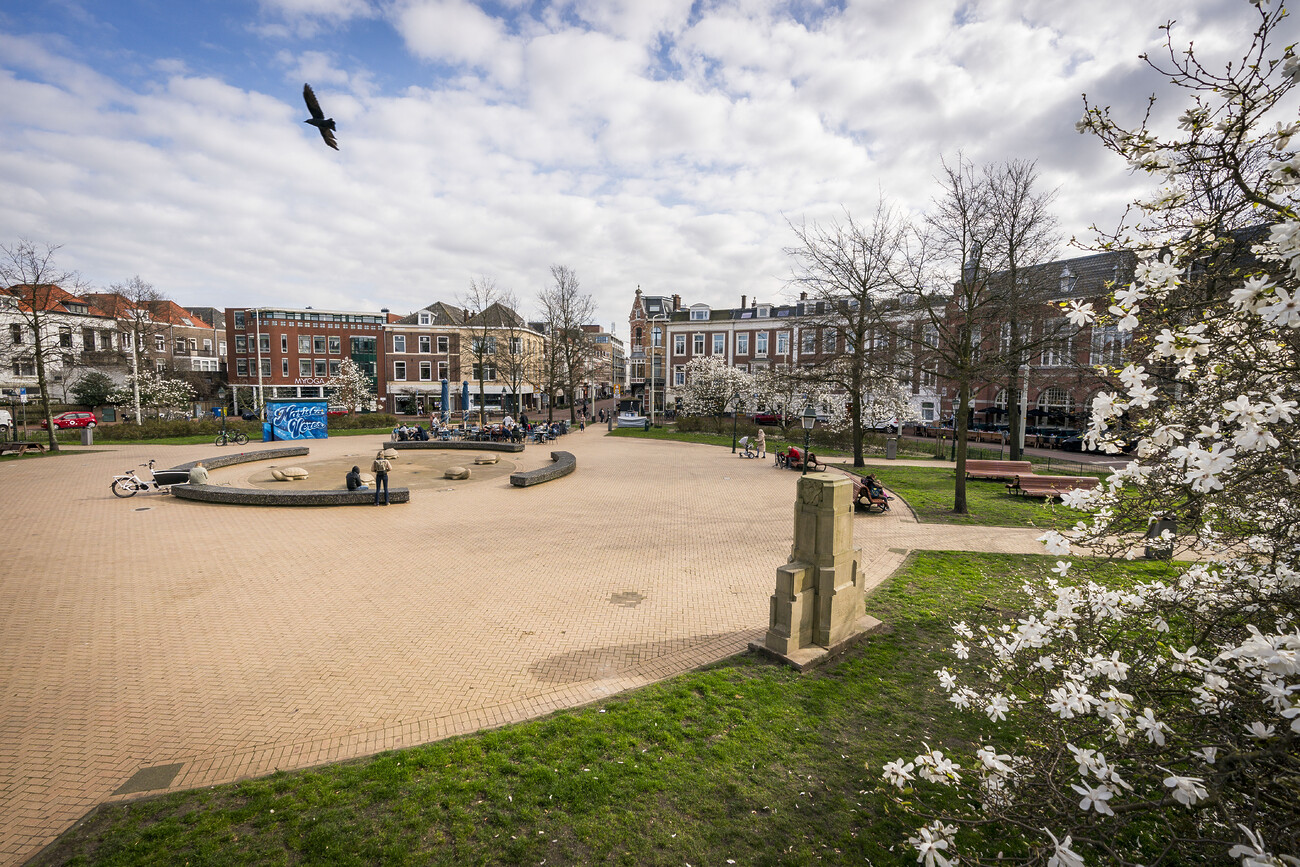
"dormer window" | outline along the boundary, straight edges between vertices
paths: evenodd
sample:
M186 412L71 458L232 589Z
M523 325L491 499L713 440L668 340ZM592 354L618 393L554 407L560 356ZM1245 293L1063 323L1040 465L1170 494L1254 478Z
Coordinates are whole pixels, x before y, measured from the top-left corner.
M418 324L423 325L427 325L431 324L431 314L427 312L419 312Z
M1068 293L1072 292L1077 282L1078 276L1072 272L1068 266L1064 266L1060 276L1060 289L1062 293Z
M769 308L766 306L761 306L757 308L757 318L767 318L770 312Z
M697 306L690 309L690 319L693 321L708 321L710 314L710 309L706 306Z

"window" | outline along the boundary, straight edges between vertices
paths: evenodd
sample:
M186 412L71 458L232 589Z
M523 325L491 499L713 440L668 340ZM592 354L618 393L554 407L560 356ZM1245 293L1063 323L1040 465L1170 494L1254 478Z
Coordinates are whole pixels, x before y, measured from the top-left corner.
M776 333L776 351L777 355L786 355L789 351L789 332L781 331Z
M1041 419L1049 424L1064 424L1067 416L1074 413L1075 407L1072 396L1064 389L1057 387L1049 387L1040 394L1037 401L1037 408L1046 416Z
M341 363L341 361L336 359L330 359L328 365L329 373L331 377L338 375Z
M242 377L248 377L248 363L247 359L241 358L236 360L236 368L237 376Z
M95 350L95 334L92 328L83 328L82 333L83 351L91 352Z
M31 377L35 376L35 366L34 359L29 357L17 359L13 362L12 367L14 376L25 377Z
M418 323L421 325L427 325L431 324L431 313L423 311L418 314Z
M159 352L165 351L166 345L165 338L161 335L155 335L155 350Z
M663 335L661 327L655 325L652 329L652 347L659 347L663 346Z
M312 369L311 364L311 360L306 358L299 358L299 376L303 378L307 378L311 376Z
M247 351L247 338L243 335L236 335L235 341L236 353L241 354L245 354ZM129 334L123 336L126 337L129 343Z
M174 344L174 353L178 355L183 355L186 351L186 344L184 338L176 338Z
M769 315L769 308L765 306L761 306L757 308L757 316L760 318L767 318Z
M488 382L496 380L496 370L495 365L489 363L481 365L477 364L473 365L473 379Z
M164 360L160 358L155 361L155 371L160 374L166 373L166 364ZM269 376L270 372L270 362L268 358L264 364L265 375Z
M439 361L437 364L437 374L439 379L449 379L449 362L445 361Z
M832 354L838 352L838 333L836 329L832 327L825 330L823 336L823 348L825 352Z
M1044 347L1041 357L1041 365L1050 367L1067 365L1071 363L1073 352L1073 334L1066 330L1065 320L1060 320L1047 327L1056 327L1056 336Z
M431 346L432 341L430 335L419 335L419 353L429 353L432 351Z
M428 381L432 379L432 364L428 361L421 361L419 364L419 377L421 381Z
M680 365L674 367L674 375L673 380L675 386L685 386L685 374L684 367Z
M298 335L298 352L301 354L309 354L311 351L311 338L307 335Z
M203 349L205 353L211 353L212 349L212 341L209 339L205 339L203 342Z
M693 321L707 321L709 318L709 308L705 307L701 307L699 308L692 308L690 312L690 319Z
M931 349L937 349L939 344L939 336L937 327L932 324L926 324L922 330L922 341L925 346Z
M264 353L270 353L270 334L261 334L259 337L259 344L260 350Z
M313 335L313 354L326 354L327 350L326 345L327 343L325 335Z
M406 381L406 362L402 361L396 361L394 364L394 379L398 381Z
M281 334L281 353L288 353L288 334Z
M517 356L522 354L523 350L522 347L522 337L510 337L510 354Z
M223 340L219 342L219 354L224 357L227 353L227 342Z
M449 352L449 337L444 335L437 337L437 353L444 354Z
M1091 363L1095 365L1105 365L1109 367L1120 367L1126 364L1131 333L1127 332L1121 332L1113 325L1093 326L1091 333Z
M736 351L738 355L747 355L749 352L749 334L739 334L736 338Z
M816 350L816 333L815 329L806 328L801 330L802 344L801 352L804 354L815 354Z
M19 345L24 344L24 338L22 326L19 324L10 324L10 339L12 344Z
M121 332L121 339L123 350L129 350L132 348L133 338L131 332Z
M394 334L392 339L393 341L393 351L396 353L406 353L406 336L401 334Z
M341 335L332 335L328 337L329 354L341 354Z
M696 355L703 355L705 347L705 335L701 334L695 334L693 337L693 353Z
M234 329L241 330L246 327L245 318L245 313L242 311L235 311L233 315Z
M673 354L680 356L686 354L686 336L682 334L674 335L674 347Z
M313 362L314 375L321 378L326 377L328 369L328 361L325 359L314 359Z
M755 342L755 353L757 356L764 357L768 354L768 332L757 332Z
M725 353L725 347L726 335L721 333L714 333L712 341L712 354L717 355Z
M267 358L263 358L260 365L260 369L263 377L271 377L271 359Z
M287 358L282 358L282 375L287 378L289 374L289 362Z
M111 350L113 346L113 332L104 329L99 335L100 349L104 351Z

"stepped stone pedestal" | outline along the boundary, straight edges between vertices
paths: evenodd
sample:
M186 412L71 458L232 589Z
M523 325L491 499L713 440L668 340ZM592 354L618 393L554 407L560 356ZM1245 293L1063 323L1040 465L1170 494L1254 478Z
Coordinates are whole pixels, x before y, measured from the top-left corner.
M794 513L794 540L789 561L776 569L776 590L770 598L769 627L762 644L750 646L801 670L830 660L881 624L864 614L864 581L861 571L861 551L853 547L853 524L852 483L842 476L833 478L805 476L800 479Z

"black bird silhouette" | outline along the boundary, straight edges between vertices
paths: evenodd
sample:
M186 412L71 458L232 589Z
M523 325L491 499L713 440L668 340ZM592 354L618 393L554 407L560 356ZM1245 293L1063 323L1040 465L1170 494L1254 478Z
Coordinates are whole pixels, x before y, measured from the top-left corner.
M333 131L336 129L335 121L331 118L325 118L324 114L310 85L304 84L303 96L312 118L303 121L317 128L326 144L335 150L339 150Z

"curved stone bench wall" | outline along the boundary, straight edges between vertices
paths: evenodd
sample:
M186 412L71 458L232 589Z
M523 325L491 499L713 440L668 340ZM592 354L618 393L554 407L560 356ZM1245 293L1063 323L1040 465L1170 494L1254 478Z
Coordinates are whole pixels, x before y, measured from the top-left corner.
M183 499L212 503L269 506L317 506L372 505L374 501L374 491L318 490L283 490L183 484L172 486L170 490L173 496ZM389 502L394 503L408 503L410 498L409 488L394 487L389 490Z
M222 454L212 458L205 458L200 460L208 469L215 469L250 462L284 458L306 456L310 451L308 447L300 446L296 447L286 447L229 454ZM188 471L200 461L193 461L176 466L171 469Z
M554 462L552 465L529 471L515 473L510 476L511 486L524 487L554 480L574 472L576 468L576 458L572 453L560 451L553 451L550 456Z
M383 445L385 449L405 450L428 449L493 451L517 453L524 451L524 443L481 441L473 441L453 440L449 441L431 440L429 441L406 441L388 442Z

